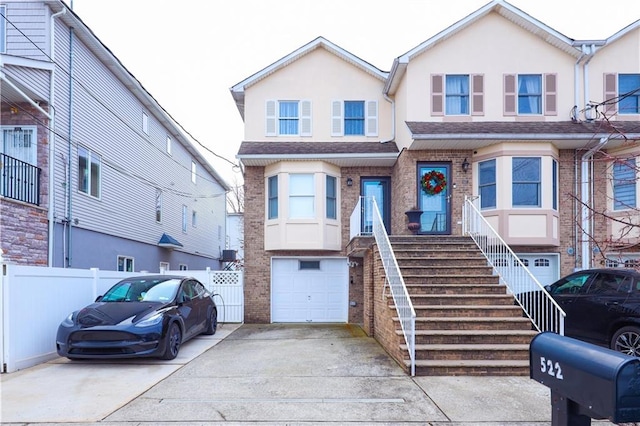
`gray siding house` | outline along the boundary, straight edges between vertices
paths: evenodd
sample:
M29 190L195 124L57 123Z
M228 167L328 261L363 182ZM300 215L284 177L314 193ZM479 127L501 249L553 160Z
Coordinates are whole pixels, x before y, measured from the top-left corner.
M195 143L113 54L66 4L58 0L26 1L20 0L0 0L0 255L5 261L30 265L134 271L168 269L219 269L225 241L225 197L229 187L196 148Z

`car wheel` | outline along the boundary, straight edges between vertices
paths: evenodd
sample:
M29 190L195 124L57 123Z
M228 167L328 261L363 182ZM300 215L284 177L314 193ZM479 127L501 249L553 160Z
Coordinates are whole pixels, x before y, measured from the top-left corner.
M204 334L209 335L213 335L216 333L217 327L217 311L214 307L209 314L209 318L207 322L207 328L204 333Z
M618 330L614 335L611 342L611 349L629 355L638 357L640 354L640 328L633 326L627 326Z
M162 359L167 360L171 360L176 358L178 354L182 340L182 333L179 325L174 322L169 327L166 338L165 343L165 350Z

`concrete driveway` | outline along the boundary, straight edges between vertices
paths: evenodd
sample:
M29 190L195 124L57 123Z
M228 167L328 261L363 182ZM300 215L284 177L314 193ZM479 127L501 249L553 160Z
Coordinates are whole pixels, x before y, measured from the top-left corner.
M408 377L374 339L367 337L360 327L351 325L305 325L261 325L223 326L215 336L202 336L184 345L178 358L172 362L160 361L74 362L58 360L27 370L1 376L2 405L0 409L2 423L33 424L60 423L125 425L129 424L186 425L259 423L263 424L410 424L459 426L550 425L551 413L548 389L526 377Z

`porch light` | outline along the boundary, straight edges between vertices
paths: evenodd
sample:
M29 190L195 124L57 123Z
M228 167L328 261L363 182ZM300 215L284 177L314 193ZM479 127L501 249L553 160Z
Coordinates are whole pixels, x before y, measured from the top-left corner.
M467 172L470 166L470 164L467 160L467 158L465 158L461 165L463 172Z
M350 177L348 177L346 181L347 186L351 187L353 184L353 179Z

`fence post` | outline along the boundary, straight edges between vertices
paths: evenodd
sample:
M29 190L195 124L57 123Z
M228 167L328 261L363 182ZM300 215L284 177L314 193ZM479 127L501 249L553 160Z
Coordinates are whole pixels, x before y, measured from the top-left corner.
M93 300L97 299L98 293L98 286L99 272L99 268L90 268L90 269L92 273L92 282Z

